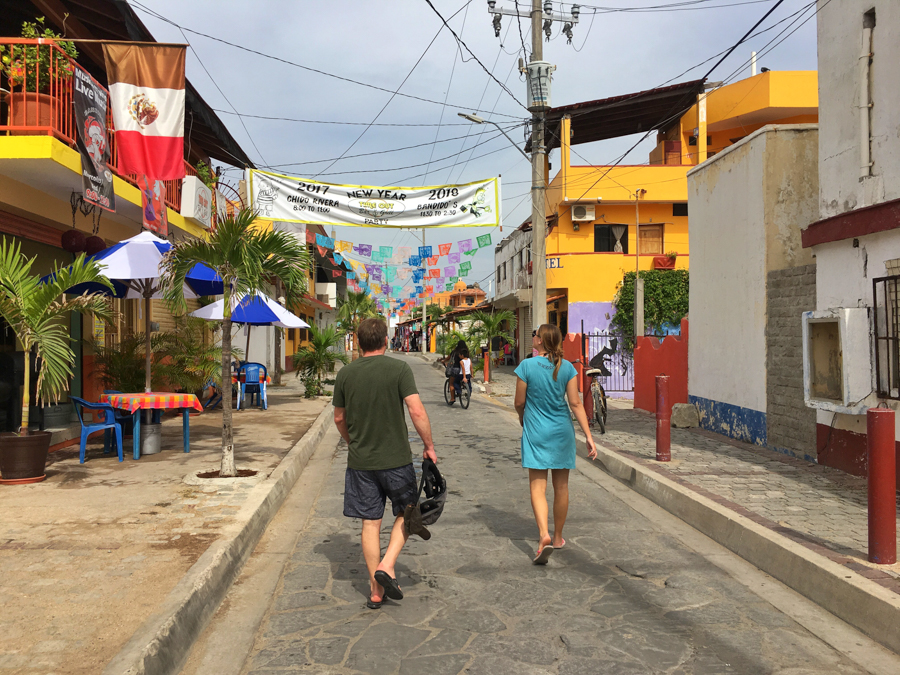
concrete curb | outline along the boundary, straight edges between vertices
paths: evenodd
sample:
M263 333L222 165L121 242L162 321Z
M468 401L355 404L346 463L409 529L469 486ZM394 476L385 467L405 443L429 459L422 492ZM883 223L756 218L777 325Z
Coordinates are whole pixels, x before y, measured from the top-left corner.
M193 644L215 612L270 522L277 512L325 434L332 414L328 405L267 479L254 487L232 525L224 529L222 535L187 572L165 600L161 610L146 620L103 671L103 675L173 675L179 671Z
M598 456L595 461L588 460L584 436L576 431L578 454L586 463L599 468L725 547L891 650L900 654L900 597L870 580L734 512L603 446L595 440ZM590 479L590 473L579 468L580 472Z

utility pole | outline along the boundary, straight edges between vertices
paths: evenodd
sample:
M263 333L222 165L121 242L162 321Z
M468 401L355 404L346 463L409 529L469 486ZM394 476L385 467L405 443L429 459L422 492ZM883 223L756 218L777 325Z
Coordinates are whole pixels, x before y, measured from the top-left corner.
M646 193L646 189L637 189L635 193L635 210L636 214L635 239L636 275L635 279L634 300L634 331L635 339L644 334L644 280L639 277L640 268L639 264L640 248L639 227L640 229L639 204L639 199Z
M543 61L542 31L550 39L553 22L565 23L562 30L571 45L573 26L578 23L580 7L573 3L570 16L554 12L554 2L550 0L532 0L530 12L497 8L495 0L488 0L488 8L493 17L495 36L500 37L501 16L505 15L520 18L531 18L532 53L527 67L522 69L527 75L527 106L532 115L531 159L532 167L532 223L533 237L532 324L537 327L547 322L546 291L546 161L547 152L545 143L546 125L546 114L550 107L550 75L557 67Z

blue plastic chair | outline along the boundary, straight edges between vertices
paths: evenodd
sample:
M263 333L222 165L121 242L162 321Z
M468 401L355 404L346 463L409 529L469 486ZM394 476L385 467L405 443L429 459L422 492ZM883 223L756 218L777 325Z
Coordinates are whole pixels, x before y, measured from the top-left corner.
M247 400L248 392L250 396L249 404L253 406L253 396L256 396L256 405L260 405L266 411L268 407L266 389L267 369L263 364L257 363L244 363L238 370L238 378L239 388L236 409L240 411L241 399ZM244 381L241 383L241 375L244 374Z
M121 463L124 459L123 452L122 428L120 423L116 421L116 410L107 403L91 403L77 397L70 396L81 426L80 455L80 463L84 464L86 455L86 444L89 435L97 431L104 430L104 454L108 453L111 437L111 431L115 430L118 453L118 458ZM84 409L102 411L104 421L86 424L83 417Z

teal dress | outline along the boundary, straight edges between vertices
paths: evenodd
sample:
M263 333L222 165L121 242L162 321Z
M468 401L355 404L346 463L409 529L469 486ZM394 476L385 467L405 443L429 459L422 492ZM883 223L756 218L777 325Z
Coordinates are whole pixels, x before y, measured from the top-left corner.
M521 450L523 467L531 469L574 469L576 455L575 436L569 408L565 398L566 385L576 374L576 369L570 362L563 360L556 380L553 379L554 364L544 356L526 359L516 368L515 374L528 385L525 406Z

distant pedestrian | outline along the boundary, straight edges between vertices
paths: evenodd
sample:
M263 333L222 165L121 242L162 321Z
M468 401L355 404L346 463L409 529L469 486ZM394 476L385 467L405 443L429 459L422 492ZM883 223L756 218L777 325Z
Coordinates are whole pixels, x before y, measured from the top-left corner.
M575 468L576 456L575 437L570 412L574 414L586 438L590 459L596 458L596 452L583 405L578 390L575 366L563 359L562 336L556 325L544 324L536 331L532 341L538 356L523 361L515 370L517 378L514 404L523 428L521 447L522 465L529 470L531 502L540 535L534 564L546 564L554 549L562 549L565 544L562 534L569 506L568 489L569 470ZM551 538L548 525L548 505L546 495L548 470L552 471L554 531Z
M344 516L362 519L362 548L370 578L370 594L366 605L372 609L380 608L385 596L394 600L403 599L403 593L396 579L395 563L409 535L403 519L404 508L417 502L418 489L403 407L405 403L415 428L424 444L424 457L437 462L428 416L418 393L412 370L407 363L385 356L388 341L386 323L374 318L361 321L356 336L363 356L339 370L336 377L333 399L335 425L349 446L348 467L345 475ZM386 499L390 498L395 519L387 549L382 558L380 534Z

